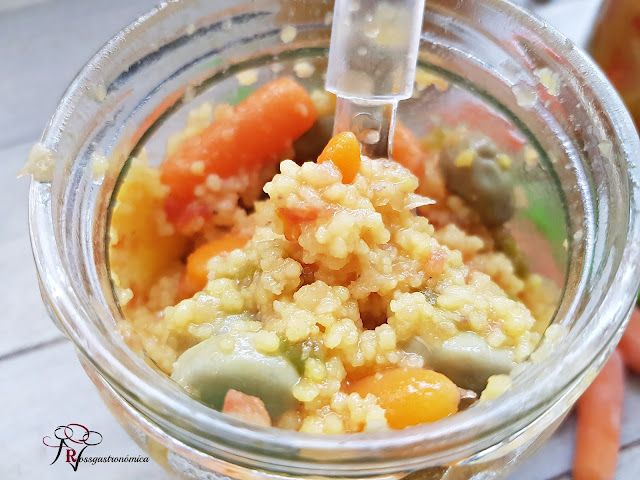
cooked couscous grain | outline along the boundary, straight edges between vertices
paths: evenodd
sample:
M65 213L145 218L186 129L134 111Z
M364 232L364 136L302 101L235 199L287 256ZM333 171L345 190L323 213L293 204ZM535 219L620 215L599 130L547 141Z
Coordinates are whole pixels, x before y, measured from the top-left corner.
M409 347L417 339L433 351L469 335L487 351L517 363L526 360L537 346L555 308L556 290L540 276L518 274L511 258L495 249L495 239L474 210L461 199L447 193L438 176L427 183L393 160L361 158L347 182L343 174L350 158L298 164L288 159L275 166L223 176L207 173L199 158L190 163L191 174L203 176L193 193L209 213L188 229L182 225L179 232L168 222L163 208L168 194L157 169L148 167L144 155L133 161L113 209L110 239L110 260L113 282L126 318L119 327L127 343L144 353L169 375L179 365L178 383L219 409L221 388L245 393L235 396L234 413L248 394L261 397L276 426L313 433L376 431L390 428L378 396L350 391L349 384L377 372L425 370L434 360ZM184 267L188 253L229 234L243 239L228 248L202 260L204 288L195 287ZM184 139L199 134L212 120L214 108L205 102L189 117L187 128L169 140L168 151L174 151ZM482 400L494 397L508 388L509 376L500 371L489 378ZM333 111L333 98L318 91L311 96L318 111ZM469 168L476 153L464 149L455 160L459 167ZM217 106L214 113L217 120L234 115L232 107ZM192 347L212 349L198 362ZM251 376L253 363L260 366L260 380ZM502 158L499 166L510 169L511 159ZM213 370L202 367L215 358L217 365ZM218 370L227 372L224 382L214 374ZM261 391L261 381L276 382ZM436 205L428 192L438 192ZM452 136L440 135L440 145Z

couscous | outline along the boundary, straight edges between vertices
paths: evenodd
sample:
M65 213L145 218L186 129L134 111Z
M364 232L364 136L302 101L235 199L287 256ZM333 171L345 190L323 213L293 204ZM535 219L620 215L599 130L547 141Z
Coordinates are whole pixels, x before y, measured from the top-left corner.
M482 394L480 401L497 396L509 386L509 372L533 353L551 319L558 298L554 284L522 267L522 259L503 248L505 231L501 226L514 212L514 195L507 175L513 159L489 141L466 131L434 131L421 142L409 129L399 124L394 135L393 160L364 158L353 134L343 132L330 140L332 99L322 91L309 94L293 80L281 79L266 84L237 106L203 104L191 113L186 129L171 138L166 159L159 168L149 166L144 153L132 159L112 209L109 249L110 271L125 319L118 325L126 342L183 387L187 393L218 410L253 423L315 433L340 433L397 429L450 416Z

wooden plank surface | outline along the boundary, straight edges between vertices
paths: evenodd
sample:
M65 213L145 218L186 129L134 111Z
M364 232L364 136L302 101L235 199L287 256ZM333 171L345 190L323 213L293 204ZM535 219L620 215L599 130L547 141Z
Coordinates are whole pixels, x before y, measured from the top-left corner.
M40 1L26 0L24 8L17 8L18 0L10 0L15 4L13 9L0 13L0 149L21 143L31 142L40 136L62 95L77 73L99 48L122 28L157 4L159 0L44 0Z
M39 293L35 266L32 260L27 221L28 211L27 199L29 183L27 179L16 180L16 174L24 163L31 144L23 144L0 151L0 202L4 212L2 216L3 226L0 230L0 247L3 253L0 257L0 270L3 274L0 293L6 321L0 322L0 359L48 342L62 336L48 318Z
M108 463L92 465L80 464L76 473L69 466L60 460L52 465L56 451L43 445L43 436L53 437L56 426L77 423L102 434L104 440L98 445L87 449L86 454L92 456L135 456L144 454L117 424L102 402L97 392L77 360L72 343L68 340L64 340L59 344L29 352L4 361L0 370L0 385L11 387L0 397L0 417L3 430L11 441L4 441L0 461L0 479L52 479L131 480L144 478L162 480L170 478L162 468L153 462L135 464L121 463Z
M66 87L78 70L113 33L155 4L157 0L0 0L0 199L3 227L0 231L0 245L3 253L0 257L0 300L4 313L0 326L0 382L4 389L0 401L0 423L11 438L0 451L0 478L44 478L58 480L73 478L107 479L168 478L156 464L136 465L111 464L92 467L84 465L75 473L65 465L49 465L51 452L40 441L58 424L73 422L89 424L104 435L104 442L99 447L104 454L138 454L139 450L109 414L75 358L72 346L50 322L40 301L35 270L32 264L27 227L27 180L15 181L15 175L25 160L29 148L38 138ZM514 480L537 480L569 478L574 436L574 419L570 417L547 444L510 478ZM529 0L521 0L529 7L536 6L538 12L577 43L584 43L600 0L555 0L542 6ZM623 439L624 449L619 462L617 480L634 480L640 477L640 381L636 377L631 379L627 390Z

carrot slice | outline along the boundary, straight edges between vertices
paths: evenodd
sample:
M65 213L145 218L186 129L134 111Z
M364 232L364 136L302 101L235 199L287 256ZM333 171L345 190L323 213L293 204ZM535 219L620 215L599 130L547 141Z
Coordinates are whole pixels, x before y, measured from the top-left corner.
M446 376L431 370L420 368L392 368L358 380L351 384L350 391L359 393L363 397L370 393L378 397L379 404L385 411L385 415L390 427L394 429L400 429L417 424L435 421L453 414L457 412L460 396L458 387Z
M234 389L230 389L225 396L222 412L226 414L253 424L265 426L271 426L271 419L263 401L259 397L248 395Z
M304 88L291 79L281 78L268 83L250 95L236 107L229 117L215 121L199 134L184 140L174 153L167 158L160 168L162 182L169 187L167 216L172 223L179 224L184 213L195 210L191 205L200 203L195 194L195 187L203 183L210 173L225 178L235 175L244 170L257 169L271 162L278 160L277 156L286 150L298 138L312 126L316 118L315 106Z
M322 163L330 161L336 165L342 174L342 179L343 183L352 183L360 168L361 162L360 148L356 136L351 132L341 132L333 137L326 146L318 158L317 162Z
M196 291L202 290L205 286L207 282L208 271L207 266L210 259L219 254L241 248L247 243L248 239L244 236L233 234L229 234L225 236L211 241L197 248L194 252L190 254L187 260L186 274L188 284Z
M640 308L635 307L628 325L618 347L623 357L625 364L631 369L640 374Z
M573 470L575 480L609 480L614 478L618 454L623 408L624 386L624 365L620 353L616 350L606 364L604 368L578 401L577 406L577 436Z

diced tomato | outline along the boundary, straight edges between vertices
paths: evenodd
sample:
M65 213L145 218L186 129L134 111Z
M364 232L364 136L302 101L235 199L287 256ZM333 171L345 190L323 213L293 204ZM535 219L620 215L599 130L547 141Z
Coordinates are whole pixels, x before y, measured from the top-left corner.
M304 224L315 221L319 216L319 211L309 207L305 207L301 208L277 208L276 213L283 223L283 230L286 239L290 241L296 241L302 231Z
M263 401L259 398L254 396L248 395L234 389L230 389L225 396L222 412L226 414L244 421L258 425L265 426L271 426L271 419Z

